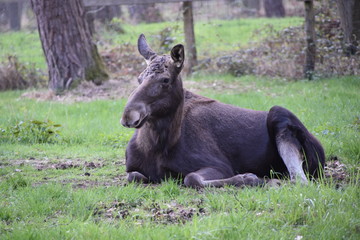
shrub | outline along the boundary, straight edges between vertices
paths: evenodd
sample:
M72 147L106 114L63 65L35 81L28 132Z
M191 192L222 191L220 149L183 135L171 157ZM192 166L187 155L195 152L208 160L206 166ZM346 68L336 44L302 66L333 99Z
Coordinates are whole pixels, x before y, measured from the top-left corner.
M44 87L46 84L46 75L41 72L40 70L36 69L32 66L27 66L19 62L16 56L8 56L7 61L0 63L0 91L21 89L25 89L31 87Z
M30 143L32 144L37 143L52 143L56 142L60 140L60 133L59 129L61 126L60 124L56 124L49 120L44 121L32 120L27 121L21 121L10 127L6 128L0 128L0 139L9 141L13 142Z
M279 77L289 79L304 79L303 66L305 62L306 37L304 31L304 27L290 27L279 31L275 31L273 25L268 25L253 34L263 36L263 41L252 48L238 51L230 55L218 57L212 65L212 70L229 73L237 76L241 75L252 74L263 76ZM322 6L318 11L316 22L316 51L315 76L322 77L326 77L348 75L360 75L360 48L355 55L345 55L345 47L342 41L343 37L343 33L340 27L340 22L334 11Z

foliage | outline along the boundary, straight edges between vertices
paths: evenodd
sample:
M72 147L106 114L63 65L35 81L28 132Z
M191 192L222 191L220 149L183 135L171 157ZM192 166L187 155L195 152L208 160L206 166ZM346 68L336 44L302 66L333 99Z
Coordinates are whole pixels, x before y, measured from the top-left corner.
M37 120L28 120L26 121L21 121L10 127L3 129L0 128L0 139L5 140L9 140L13 142L30 143L28 144L41 143L52 143L56 142L60 140L60 135L61 133L59 129L62 125L54 123L50 120L41 121Z
M112 31L113 31L119 34L124 34L125 32L125 31L122 26L123 22L118 18L114 18L110 21L106 21L104 24L106 29Z
M251 45L253 41L261 40L258 37L253 35L254 30L261 28L265 26L265 22L271 24L278 30L292 26L300 26L303 22L303 18L295 17L291 17L287 18L274 18L270 19L258 18L253 18L230 20L222 20L200 21L195 22L195 28L197 51L199 58L218 56L221 52L231 52L242 47ZM138 37L141 33L145 34L150 45L154 51L159 52L161 51L161 47L159 35L164 30L168 28L172 31L170 35L166 34L175 40L173 44L180 43L184 43L184 34L181 22L178 21L174 22L167 22L147 24L136 24L138 25L122 24L126 34L119 34L109 31L103 32L99 37L102 43L108 43L111 45L115 46L127 44L135 45Z
M169 27L167 27L160 31L157 37L158 37L160 44L160 48L159 46L160 52L159 54L164 53L162 54L167 54L175 44L176 38L177 37L173 37L174 32L178 31L178 26L177 26L173 28Z
M242 49L232 54L220 57L216 60L212 70L230 73L236 76L251 74L263 76L281 77L287 79L300 79L304 78L303 67L305 60L306 37L304 33L303 27L289 27L278 31L272 25L268 25L260 29L255 31L253 35L263 37L263 40L251 48L246 49ZM360 75L360 50L354 55L348 55L344 54L344 48L342 40L343 36L339 21L333 11L323 7L318 10L316 21L316 45L317 51L315 73L319 78L348 75Z
M9 55L13 56L17 56L19 62L26 64L34 64L34 68L38 69L47 70L46 62L41 45L41 40L40 42L38 31L20 31L18 32L11 32L1 33L0 44L0 62L6 62Z
M33 65L26 65L19 62L17 57L9 55L6 62L0 63L0 91L9 90L21 89L25 89L31 87L45 87L45 78L43 74L37 69L35 69Z

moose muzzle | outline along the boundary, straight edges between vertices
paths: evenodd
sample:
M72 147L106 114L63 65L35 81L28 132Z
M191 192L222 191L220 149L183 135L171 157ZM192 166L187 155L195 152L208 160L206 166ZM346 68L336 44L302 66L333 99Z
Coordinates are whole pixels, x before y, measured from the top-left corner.
M140 128L146 121L148 116L146 112L146 107L142 104L137 104L134 106L126 106L122 117L120 121L120 122L124 127L133 128Z

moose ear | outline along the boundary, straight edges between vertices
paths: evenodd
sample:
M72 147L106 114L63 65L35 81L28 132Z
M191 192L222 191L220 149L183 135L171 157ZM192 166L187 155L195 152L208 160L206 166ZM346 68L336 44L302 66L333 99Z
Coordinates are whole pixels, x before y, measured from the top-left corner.
M141 34L138 39L138 50L140 54L144 57L147 63L149 62L151 57L157 54L155 54L155 53L148 45L145 37L144 34Z
M179 45L174 46L171 51L171 57L173 60L176 66L176 67L181 69L183 66L184 61L185 57L184 46L181 44L177 44Z

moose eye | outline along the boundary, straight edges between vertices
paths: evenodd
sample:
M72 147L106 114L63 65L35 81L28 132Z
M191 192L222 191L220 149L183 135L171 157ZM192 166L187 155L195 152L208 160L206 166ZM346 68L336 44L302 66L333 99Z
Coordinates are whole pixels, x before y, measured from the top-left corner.
M165 78L161 81L166 84L170 82L170 79L169 78Z

